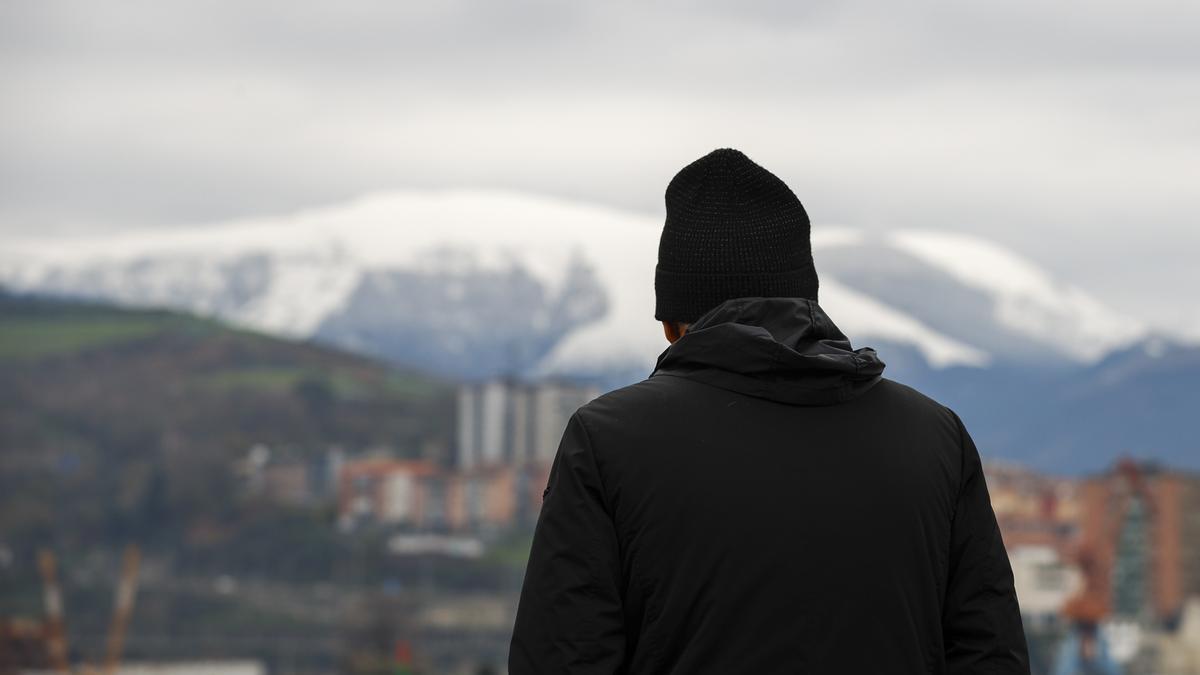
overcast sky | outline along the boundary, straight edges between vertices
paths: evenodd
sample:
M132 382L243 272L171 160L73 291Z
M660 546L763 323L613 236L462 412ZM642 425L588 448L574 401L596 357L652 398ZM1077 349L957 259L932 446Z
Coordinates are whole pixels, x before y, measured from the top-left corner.
M376 190L412 187L499 187L569 197L661 215L664 184L683 165L717 146L736 146L789 182L816 221L875 229L922 227L980 233L1011 247L1132 316L1200 334L1200 2L1123 2L745 2L379 2L31 2L0 4L0 234L63 233L150 226L168 227L333 203Z

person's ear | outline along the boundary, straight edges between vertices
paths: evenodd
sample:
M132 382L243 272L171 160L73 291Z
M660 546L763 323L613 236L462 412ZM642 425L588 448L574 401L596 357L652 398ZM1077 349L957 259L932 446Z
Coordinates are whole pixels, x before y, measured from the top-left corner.
M667 321L662 321L665 336L669 343L674 343L687 332L687 324L682 324L672 321Z

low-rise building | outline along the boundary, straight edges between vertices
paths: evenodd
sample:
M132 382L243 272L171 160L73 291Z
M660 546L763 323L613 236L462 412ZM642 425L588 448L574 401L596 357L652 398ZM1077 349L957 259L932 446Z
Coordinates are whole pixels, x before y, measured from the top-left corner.
M425 510L437 506L428 504L429 498L424 488L427 478L438 474L440 470L433 462L426 460L401 460L386 458L369 458L344 463L340 470L338 497L339 522L346 528L363 521L385 524L417 526L422 523Z
M1037 623L1050 623L1057 619L1068 600L1082 589L1084 582L1083 573L1078 565L1062 556L1058 548L1046 545L1023 545L1008 549L1016 590L1022 614L1026 621Z

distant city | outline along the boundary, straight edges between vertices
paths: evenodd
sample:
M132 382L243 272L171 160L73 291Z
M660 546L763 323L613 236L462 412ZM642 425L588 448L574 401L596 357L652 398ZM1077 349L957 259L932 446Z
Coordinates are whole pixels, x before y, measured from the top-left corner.
M281 505L297 505L331 498L336 502L338 528L349 531L359 527L385 525L406 533L491 534L535 521L562 431L576 409L601 393L598 388L555 379L534 382L511 378L498 378L460 385L456 400L456 439L451 457L400 460L389 447L371 448L352 454L335 447L315 460L290 459L261 444L250 447L235 470L248 490Z

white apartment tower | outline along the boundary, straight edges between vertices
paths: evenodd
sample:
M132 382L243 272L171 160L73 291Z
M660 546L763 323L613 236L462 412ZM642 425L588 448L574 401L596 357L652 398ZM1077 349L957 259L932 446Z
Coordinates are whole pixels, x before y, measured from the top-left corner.
M497 378L484 381L467 383L459 387L457 399L457 435L455 462L458 468L467 469L503 465L522 465L533 462L548 462L553 459L569 418L578 408L599 395L599 389L593 386L583 386L559 379L526 382L511 378Z

